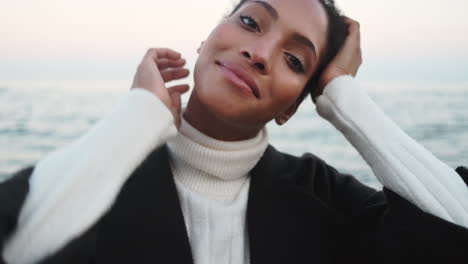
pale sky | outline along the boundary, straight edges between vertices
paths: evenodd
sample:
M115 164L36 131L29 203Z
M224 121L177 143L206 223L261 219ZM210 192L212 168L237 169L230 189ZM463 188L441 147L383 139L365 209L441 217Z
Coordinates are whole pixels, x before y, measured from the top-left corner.
M192 66L196 57L196 49L211 30L233 6L234 0L150 0L83 0L79 1L59 0L0 0L0 80L68 80L100 80L131 79L137 64L148 47L169 47L181 51ZM468 0L336 0L343 12L361 23L364 63L359 75L362 79L375 80L432 80L468 82Z

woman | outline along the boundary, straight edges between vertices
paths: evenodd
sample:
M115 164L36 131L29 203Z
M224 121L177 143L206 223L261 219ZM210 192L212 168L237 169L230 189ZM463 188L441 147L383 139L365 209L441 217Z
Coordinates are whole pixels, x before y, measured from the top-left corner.
M468 234L468 191L461 177L408 137L377 108L350 75L355 75L361 62L358 23L340 17L332 1L304 0L290 1L272 0L240 2L232 14L217 26L201 46L194 72L195 85L186 109L181 110L180 97L189 87L181 85L166 89L165 82L185 77L188 73L179 54L169 49L150 49L135 74L133 88L112 112L75 143L48 156L34 167L26 169L0 185L2 207L0 235L4 239L3 258L6 263L147 263L161 262L184 263L344 263L374 263L377 258L384 263L405 263L414 258L423 261L445 260L463 256ZM294 113L304 97L312 89L319 113L335 125L361 153L385 187L383 192L378 192L337 171L311 153L299 158L281 153L269 145L265 124L272 119L283 125ZM339 53L337 49L343 42L339 31L346 22L349 32ZM466 169L460 168L459 172L466 180L468 176Z

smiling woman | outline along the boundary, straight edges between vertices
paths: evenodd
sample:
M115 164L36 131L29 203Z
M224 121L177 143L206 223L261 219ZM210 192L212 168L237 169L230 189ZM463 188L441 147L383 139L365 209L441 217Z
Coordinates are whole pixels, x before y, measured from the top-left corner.
M354 78L361 63L359 23L340 14L332 0L246 0L240 2L231 14L216 26L199 48L199 55L194 71L194 87L186 108L182 108L180 96L190 88L184 84L167 87L168 82L185 78L189 73L181 54L169 48L150 48L137 68L131 89L113 111L75 142L45 157L34 166L20 171L0 185L0 232L2 255L1 263L243 263L376 263L404 263L444 261L452 262L464 256L468 237L468 169L461 167L454 171L409 137L378 108ZM307 153L298 157L279 152L269 144L266 123L274 119L281 126L293 116L305 94L311 94L320 115L336 127L362 155L384 187L383 191L377 191L360 183L352 176L341 173L313 154Z
M190 123L197 123L197 129L214 138L225 140L239 140L253 137L269 121L275 118L279 122L283 123L293 115L303 98L314 88L318 89L318 79L324 68L335 54L344 41L346 34L345 22L333 5L317 1L305 1L299 5L291 5L281 1L275 2L276 8L264 1L243 1L235 8L233 13L217 26L199 49L200 55L195 67L195 87L190 99L185 116ZM224 80L225 76L242 91L252 92L253 97L240 100L237 93L227 97ZM220 75L213 71L219 70L226 74ZM203 114L204 118L196 117Z

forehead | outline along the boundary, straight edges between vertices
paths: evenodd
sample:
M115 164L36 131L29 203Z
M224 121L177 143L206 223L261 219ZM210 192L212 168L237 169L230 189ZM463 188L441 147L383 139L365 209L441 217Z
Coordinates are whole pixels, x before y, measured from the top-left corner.
M326 41L326 37L328 26L328 18L325 10L319 0L247 0L244 5L259 5L252 2L265 2L274 8L278 14L279 18L278 22L288 30L302 35L310 39L316 46L319 51L323 49Z

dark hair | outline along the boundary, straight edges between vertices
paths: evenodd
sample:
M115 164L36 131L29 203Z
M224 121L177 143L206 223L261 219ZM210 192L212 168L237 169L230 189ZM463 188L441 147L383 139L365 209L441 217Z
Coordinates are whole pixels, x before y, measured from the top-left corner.
M300 102L309 94L313 94L314 90L318 89L319 83L319 79L322 73L326 67L337 54L344 42L348 33L348 27L343 16L340 11L335 4L334 0L318 0L324 8L327 14L329 20L327 33L328 32L326 48L323 56L316 71L307 83L298 100ZM235 13L243 4L250 0L240 0L233 10L229 16Z

